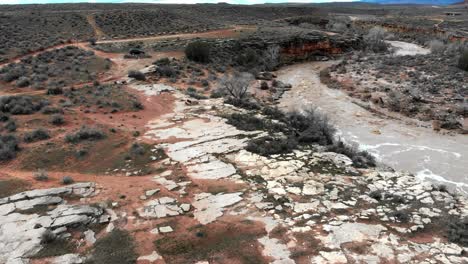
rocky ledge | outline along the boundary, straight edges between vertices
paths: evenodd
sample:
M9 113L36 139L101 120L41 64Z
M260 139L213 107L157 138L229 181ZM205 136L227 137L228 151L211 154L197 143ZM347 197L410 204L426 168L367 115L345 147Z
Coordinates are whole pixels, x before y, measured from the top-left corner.
M94 183L86 182L69 185L64 187L45 189L40 189L23 192L4 198L0 199L0 263L29 263L28 258L33 257L44 248L44 240L52 236L58 239L64 239L71 236L70 231L74 230L78 227L84 227L98 223L104 223L108 222L110 218L101 207L84 204L70 204L66 199L89 197L96 194L96 187ZM94 237L94 232L90 230L85 232L87 237ZM66 256L67 261L58 263L76 263L68 261L71 256Z

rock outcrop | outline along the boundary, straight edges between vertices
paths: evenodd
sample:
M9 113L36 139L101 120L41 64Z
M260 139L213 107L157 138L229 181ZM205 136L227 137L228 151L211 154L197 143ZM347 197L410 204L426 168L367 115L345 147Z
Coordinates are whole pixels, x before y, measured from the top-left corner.
M107 216L102 208L83 204L68 204L66 198L72 195L78 197L88 197L94 194L96 188L94 183L77 183L63 187L47 189L39 189L20 193L4 198L0 199L0 263L27 263L27 259L33 256L40 251L43 247L42 241L44 233L52 231L59 238L65 238L69 236L68 229L80 226L85 226L95 223L104 223L109 221L109 216ZM61 262L75 257L69 255L56 260L55 263L81 263L79 262Z

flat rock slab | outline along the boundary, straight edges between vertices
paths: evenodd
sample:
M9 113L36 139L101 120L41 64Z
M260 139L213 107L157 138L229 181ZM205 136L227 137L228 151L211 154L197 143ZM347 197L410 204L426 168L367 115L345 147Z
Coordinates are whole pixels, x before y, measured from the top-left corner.
M287 246L281 243L278 239L274 238L270 238L267 236L260 238L257 240L262 244L264 248L262 253L266 256L270 257L274 259L271 263L280 264L295 264L295 263L290 257L290 252Z
M221 161L217 159L212 159L205 163L199 163L194 165L188 166L188 174L191 178L198 179L219 179L228 177L234 175L236 171L235 167L231 164L226 163Z
M176 199L169 197L163 197L161 198L152 200L145 203L144 207L138 209L139 215L142 217L157 218L161 218L173 216L177 216L185 213L187 208L190 208L190 204L183 204L179 205Z
M219 217L223 215L224 208L228 206L234 205L242 200L242 192L238 192L234 193L219 194L213 195L209 193L202 193L195 196L196 201L191 204L195 207L194 216L201 224L206 224L210 223L214 221Z
M339 226L331 226L330 229L331 235L327 236L325 240L327 245L332 246L335 248L339 248L343 243L354 242L360 242L369 240L374 241L378 240L380 235L383 231L387 230L384 226L380 225L376 225L360 223L346 223Z

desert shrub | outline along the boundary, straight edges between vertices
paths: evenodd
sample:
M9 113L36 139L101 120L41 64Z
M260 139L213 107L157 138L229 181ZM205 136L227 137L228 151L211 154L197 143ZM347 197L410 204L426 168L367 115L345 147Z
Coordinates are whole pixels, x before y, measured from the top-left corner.
M250 100L246 98L240 99L232 97L228 97L224 102L224 103L228 104L241 108L249 110L257 110L261 109L261 105L256 101L254 99Z
M2 112L0 112L0 122L6 122L10 120L10 115Z
M348 145L341 141L336 142L327 148L327 150L333 152L342 154L347 156L352 160L354 165L357 167L361 168L374 167L376 164L374 157L369 153L366 151L361 151L355 146Z
M258 118L251 114L247 114L233 113L227 117L227 123L234 126L239 129L242 130L249 131L262 130L267 128L267 127L264 120Z
M210 96L210 98L220 98L224 96L225 96L225 92L223 90L219 89L214 89L216 90L212 90Z
M132 108L136 110L140 110L144 109L144 106L140 101L134 100L132 102Z
M43 108L41 112L44 114L48 115L53 114L61 114L63 113L63 109L56 107L51 106L47 106Z
M96 39L95 38L92 38L88 39L89 44L93 46L97 45L96 44Z
M383 194L381 190L375 190L369 193L369 197L370 197L378 201L382 200L383 198Z
M292 138L285 137L281 138L275 138L266 136L268 137L263 137L252 140L248 142L246 149L251 152L266 156L269 155L279 154L286 153L290 152L297 147L297 142Z
M6 123L4 128L9 132L13 132L16 131L17 127L16 121L12 119L10 120Z
M426 45L430 48L431 52L436 53L440 53L444 51L446 47L445 46L445 45L442 41L438 40L432 40Z
M55 242L56 237L55 233L48 229L41 234L41 240L40 238L41 244L48 244L53 242L54 240Z
M18 139L13 135L0 135L0 161L4 161L12 159L16 156L16 152L19 151L19 146Z
M106 137L105 133L100 130L96 128L92 128L84 126L77 131L73 133L68 134L65 136L65 140L70 143L78 143L85 140L98 140L102 139Z
M170 63L170 59L166 57L164 58L162 58L157 60L152 64L160 66L166 65L169 65Z
M139 143L133 143L130 149L130 153L133 155L141 155L145 154L145 150L144 146Z
M0 111L4 113L10 113L14 115L20 115L31 114L40 110L49 103L45 100L33 100L33 98L29 96L2 96L0 99Z
M40 169L36 172L35 172L33 176L35 180L40 181L48 181L49 179L49 177L47 171L42 169Z
M227 74L221 79L220 84L219 92L226 97L225 103L233 105L237 107L254 110L260 109L260 106L255 102L251 100L250 95L248 91L250 84L253 79L253 75L249 73L245 72L240 73L236 72L230 75Z
M250 48L247 48L239 54L236 59L236 63L241 66L248 67L253 67L258 66L259 62L260 64L260 59L258 55L254 49Z
M63 115L59 114L55 114L50 117L49 122L54 125L61 125L65 123L65 120Z
M399 112L401 109L402 111L402 105L401 107L402 99L403 95L400 93L395 91L391 91L388 95L387 105L386 106L392 111Z
M74 181L72 177L70 176L64 176L61 181L62 183L62 184L66 185L74 183Z
M266 81L262 81L260 87L262 90L268 90L269 88L268 83Z
M170 66L166 65L162 65L162 66L157 67L156 71L160 76L169 78L178 76L177 75L177 71L175 70Z
M332 31L339 32L343 32L347 30L348 28L346 24L342 22L335 22L327 24L327 28Z
M210 60L210 44L206 42L200 41L195 41L188 44L185 49L185 54L188 59L197 62L204 63L208 63Z
M25 133L23 140L28 143L35 142L48 139L50 138L50 136L48 131L42 128L38 128L40 129L36 129L30 132Z
M284 119L285 115L282 111L277 108L275 108L267 106L262 109L262 114L278 120Z
M42 233L40 239L42 246L39 252L38 252L32 256L33 259L37 258L42 259L40 258L54 257L69 254L74 252L76 247L71 241L71 240L63 238L58 236L51 230L48 229Z
M59 87L51 87L47 89L47 95L58 95L63 94L63 88Z
M307 143L305 144L316 143L322 145L328 145L333 143L333 139L335 131L336 131L325 115L314 109L309 109L301 113L297 112L291 112L287 114L285 122L287 123L289 127L293 128L298 142L301 143Z
M468 71L468 49L464 51L463 51L458 61L458 67L463 70L466 71Z
M21 77L17 80L16 85L17 87L21 87L20 88L29 86L31 83L30 79L26 77Z
M87 263L90 264L112 264L116 263L123 264L135 264L138 256L135 250L134 242L128 231L116 229L111 232L105 236L97 240L94 246L94 248L91 256Z
M448 226L447 233L448 240L451 242L456 243L464 247L468 247L468 218L464 217L466 218L458 219L452 219Z
M402 223L408 223L411 218L410 214L406 211L402 210L399 210L392 212L390 215L396 218L396 220L397 220Z
M385 40L386 32L384 28L377 26L370 29L367 35L363 36L368 49L372 50L374 52L384 52L388 50L388 44L383 40Z
M142 81L146 80L146 76L141 72L139 71L131 70L130 72L129 70L128 77L133 78L137 80Z
M201 94L195 89L193 87L189 87L186 92L186 94L190 96L190 97L198 100L203 100L208 98L205 95Z

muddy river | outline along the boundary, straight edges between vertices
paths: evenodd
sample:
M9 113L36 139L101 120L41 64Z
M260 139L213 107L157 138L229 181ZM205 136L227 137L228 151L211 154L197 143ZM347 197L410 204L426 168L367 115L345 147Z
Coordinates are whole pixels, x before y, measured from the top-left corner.
M319 75L320 70L330 66L333 62L314 62L294 65L283 68L278 72L278 79L292 84L293 88L284 94L279 105L281 109L298 110L310 107L315 107L328 115L338 130L338 135L345 142L359 144L360 148L364 149L373 154L380 161L396 169L409 171L420 177L456 188L468 194L468 135L444 135L436 133L429 127L425 127L406 120L391 119L374 114L354 103L355 100L339 90L331 89L320 82Z

